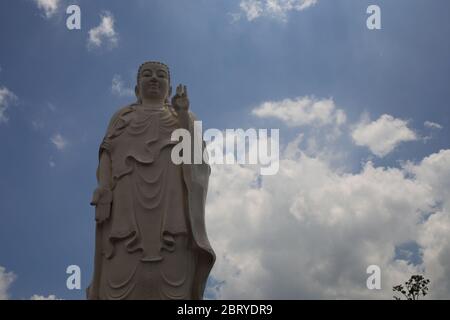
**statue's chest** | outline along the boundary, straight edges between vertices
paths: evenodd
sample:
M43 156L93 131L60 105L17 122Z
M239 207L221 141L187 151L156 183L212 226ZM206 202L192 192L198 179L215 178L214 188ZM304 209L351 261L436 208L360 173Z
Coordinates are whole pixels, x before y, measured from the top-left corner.
M114 141L116 146L121 145L132 145L139 144L143 142L149 144L170 139L172 132L178 128L178 121L170 113L162 112L157 112L147 113L137 111L127 115L119 120L115 127Z
M153 163L159 158L161 150L166 146L176 144L176 142L171 140L172 132L178 128L178 122L170 114L160 113L162 112L148 114L135 112L120 120L117 125L115 136L112 140L111 156L112 160L113 170L116 174L120 175L131 170L132 163L136 161L142 164L149 164Z

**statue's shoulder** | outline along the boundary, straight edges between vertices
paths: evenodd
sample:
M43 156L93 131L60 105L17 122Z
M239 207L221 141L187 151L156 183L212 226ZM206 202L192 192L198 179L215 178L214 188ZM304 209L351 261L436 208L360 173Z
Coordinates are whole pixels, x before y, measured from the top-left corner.
M121 117L122 117L135 111L136 109L137 104L131 104L119 108L113 115L110 122L113 122Z
M121 107L120 107L113 115L110 120L107 131L109 132L110 131L115 127L118 122L123 121L124 121L127 116L128 115L134 112L136 108L136 104L132 104Z

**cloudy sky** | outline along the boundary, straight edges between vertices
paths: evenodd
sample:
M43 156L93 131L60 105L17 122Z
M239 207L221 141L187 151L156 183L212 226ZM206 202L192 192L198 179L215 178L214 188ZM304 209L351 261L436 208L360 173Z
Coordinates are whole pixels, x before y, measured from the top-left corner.
M84 298L84 290L66 289L66 267L80 265L82 289L91 282L94 245L94 211L88 204L96 185L97 149L112 113L133 100L137 67L146 60L161 60L170 66L173 86L181 82L189 87L191 107L206 128L280 128L280 167L277 175L261 177L254 166L213 165L206 210L208 234L218 257L206 291L207 298L392 299L392 287L419 272L430 279L430 298L450 298L450 48L449 2L445 0L422 1L418 0L199 0L193 1L157 0L111 1L22 0L0 1L0 299ZM66 29L66 7L75 3L81 7L81 30ZM368 30L366 8L373 3L381 6L382 30ZM382 276L382 290L367 290L368 265L379 265Z

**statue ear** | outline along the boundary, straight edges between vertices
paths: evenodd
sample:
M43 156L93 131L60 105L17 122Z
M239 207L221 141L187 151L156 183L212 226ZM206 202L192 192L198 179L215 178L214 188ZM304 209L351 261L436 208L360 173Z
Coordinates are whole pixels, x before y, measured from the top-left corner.
M169 99L172 94L172 86L169 86L169 90L168 93Z
M140 99L139 89L137 85L135 87L135 94L138 100Z

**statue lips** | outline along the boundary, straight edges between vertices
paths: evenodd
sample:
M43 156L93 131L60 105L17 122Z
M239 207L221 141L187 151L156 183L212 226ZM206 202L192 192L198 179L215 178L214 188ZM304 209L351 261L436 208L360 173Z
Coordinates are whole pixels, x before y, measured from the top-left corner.
M159 89L160 87L158 81L154 80L151 80L148 84L148 88L151 89Z
M150 84L147 88L147 92L152 95L159 95L160 93L160 88L158 84Z

